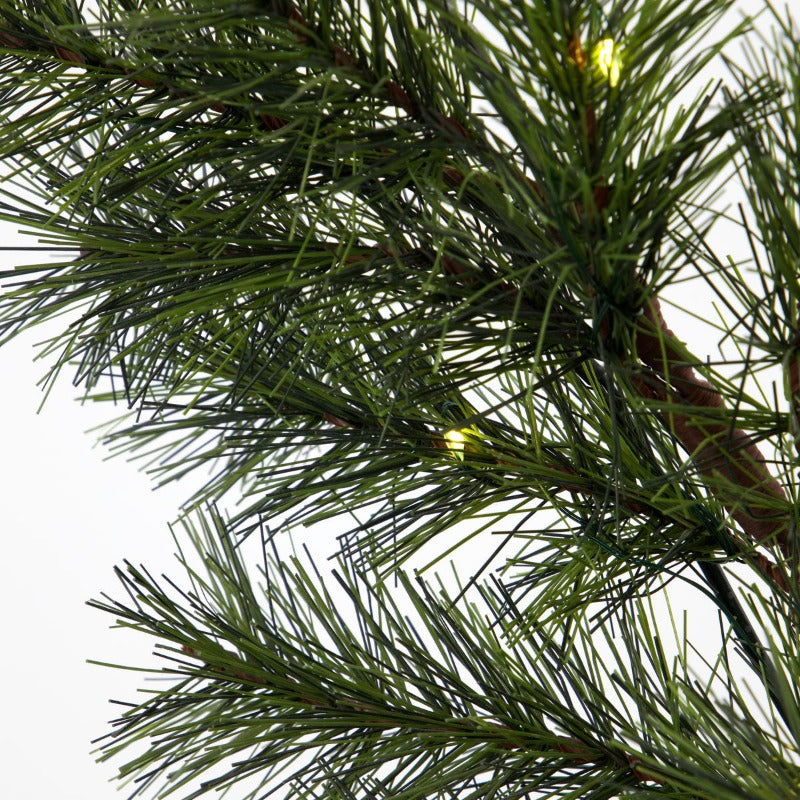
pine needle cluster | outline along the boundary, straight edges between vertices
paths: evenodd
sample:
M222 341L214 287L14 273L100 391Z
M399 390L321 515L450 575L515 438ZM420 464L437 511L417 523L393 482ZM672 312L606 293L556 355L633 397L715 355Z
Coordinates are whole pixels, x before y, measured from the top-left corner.
M124 710L100 745L100 757L117 759L134 795L373 799L639 798L781 800L800 796L800 665L796 469L800 453L800 216L798 212L800 40L791 12L766 6L758 25L722 0L0 0L0 218L23 225L55 258L0 272L0 342L46 319L67 315L62 334L48 344L56 373L67 368L88 397L125 407L106 444L137 458L160 483L204 474L173 532L180 555L177 575L160 579L129 562L117 570L124 597L91 601L120 624L156 638L160 662L145 668L168 680ZM669 299L684 281L719 310L720 356L682 334ZM720 639L709 658L663 603L679 584L689 587L719 619ZM733 257L715 233L736 225L750 244L747 264ZM291 544L305 529L336 557L333 566ZM737 182L743 203L730 213L722 190Z

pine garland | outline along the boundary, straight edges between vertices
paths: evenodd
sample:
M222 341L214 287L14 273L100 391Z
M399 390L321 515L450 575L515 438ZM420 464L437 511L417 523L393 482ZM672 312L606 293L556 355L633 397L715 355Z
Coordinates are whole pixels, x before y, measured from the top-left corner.
M720 35L730 0L531 0L302 2L298 0L104 0L91 7L76 0L0 0L0 150L5 166L0 215L33 230L62 260L0 272L0 341L64 311L76 316L49 349L92 398L128 406L106 445L139 458L160 483L203 469L210 476L181 513L179 577L160 580L130 563L116 572L128 599L91 601L120 624L156 637L166 684L125 709L101 744L101 758L126 757L120 772L138 794L197 796L231 787L247 797L440 798L648 797L782 800L797 795L800 718L795 466L800 453L798 330L798 38L791 14L767 6L775 37L763 42L749 17ZM664 309L674 285L694 277L726 314L720 364L705 363ZM655 608L681 582L719 614L721 635L712 661L689 657L693 642ZM740 225L750 241L756 284L713 243L712 231L728 217L717 194L734 176L747 190ZM334 570L289 552L286 542L303 526L338 540ZM684 92L719 62L728 72L687 101ZM781 371L783 397L763 372ZM466 545L477 542L480 560L469 564ZM742 41L746 68L730 56ZM454 576L436 572L452 556Z

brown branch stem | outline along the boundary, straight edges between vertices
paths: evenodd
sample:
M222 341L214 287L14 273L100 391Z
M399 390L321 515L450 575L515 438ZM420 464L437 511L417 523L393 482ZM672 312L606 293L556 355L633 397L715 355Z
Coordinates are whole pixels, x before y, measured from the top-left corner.
M392 79L382 81L383 90L390 103L401 109L411 118L419 120L427 116L438 124L440 128L456 138L469 138L467 131L458 121L436 109L425 110L411 95L408 90ZM146 75L139 74L141 70L127 69L114 64L103 64L104 68L119 71L134 83L144 88L165 91L174 97L188 98L193 96L192 92L175 87L165 76L147 71ZM349 71L358 77L360 81L376 86L381 82L371 70L360 65L357 58L339 45L333 44L330 48L331 63L335 66ZM308 44L312 32L298 8L291 3L274 3L273 12L282 14L287 20L289 27L296 35L299 44ZM23 50L33 45L26 34L6 28L0 31L0 45L18 50ZM55 42L49 42L48 47L58 59L79 66L86 66L87 60L85 56ZM287 119L262 112L257 116L267 130L278 130L290 123ZM219 101L209 100L206 104L206 109L219 113L239 113L240 109L236 106ZM0 18L0 25L6 24Z
M451 719L447 727L425 725L425 730L461 736L465 733L474 734L485 734L486 743L508 751L542 750L545 755L551 751L562 754L566 762L619 769L627 768L637 783L663 783L659 778L641 769L639 756L627 752L617 753L618 747L609 748L595 743L587 743L576 737L548 733L544 735L515 731L508 726L497 722L480 725L472 718L460 719ZM310 709L334 713L349 712L359 716L358 727L377 727L381 729L390 729L399 727L397 719L386 715L386 709L377 704L351 699L321 701L313 697L300 693L291 700ZM235 679L250 684L269 688L273 685L268 679L247 670L214 665L205 660L200 650L184 644L180 649L185 655L202 662L206 669L229 681ZM235 654L225 650L224 656L233 663L239 660Z
M691 457L700 475L709 479L706 484L754 543L765 544L776 543L786 557L790 555L788 514L775 512L776 502L788 508L788 501L782 486L770 472L765 459L758 446L746 432L735 427L723 417L724 403L718 390L694 372L692 366L685 361L675 344L675 336L666 324L657 298L651 298L645 308L644 323L636 329L635 344L638 357L663 383L660 389L649 385L657 398L669 404L669 409L661 413Z

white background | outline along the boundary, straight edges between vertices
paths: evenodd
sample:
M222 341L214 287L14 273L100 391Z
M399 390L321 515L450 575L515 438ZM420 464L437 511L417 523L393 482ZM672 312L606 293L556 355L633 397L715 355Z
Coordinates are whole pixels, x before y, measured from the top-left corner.
M63 374L40 414L41 392L35 385L46 371L43 362L33 363L34 344L41 336L31 331L0 350L0 374L5 375L2 404L0 479L4 546L0 572L0 611L2 622L0 653L0 684L4 690L0 731L0 796L14 800L93 800L121 796L108 781L114 770L111 765L97 766L90 754L90 740L108 731L107 721L118 713L108 698L132 699L142 679L134 673L111 670L85 663L87 658L125 663L146 663L150 645L142 636L108 629L112 618L86 606L85 601L103 591L120 598L120 586L112 571L125 558L144 562L157 573L168 567L173 573L172 544L167 526L187 492L174 486L153 493L149 479L121 457L106 461L107 453L86 430L108 420L114 409L98 405L81 405L74 400L78 391Z

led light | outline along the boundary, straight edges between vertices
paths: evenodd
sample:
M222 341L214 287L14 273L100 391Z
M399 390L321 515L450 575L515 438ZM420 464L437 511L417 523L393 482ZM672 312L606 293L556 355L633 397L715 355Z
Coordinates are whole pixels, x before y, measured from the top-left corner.
M618 83L620 76L622 62L619 50L613 39L609 38L605 38L596 44L593 51L593 61L602 74L608 81L611 87L615 87Z
M444 432L444 439L447 447L455 458L463 461L466 441L466 437L462 431L457 429L452 429Z
M461 428L454 428L444 431L442 435L442 439L450 455L459 461L463 462L467 459L477 455L481 449L481 445L483 438L477 427L473 425Z

